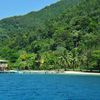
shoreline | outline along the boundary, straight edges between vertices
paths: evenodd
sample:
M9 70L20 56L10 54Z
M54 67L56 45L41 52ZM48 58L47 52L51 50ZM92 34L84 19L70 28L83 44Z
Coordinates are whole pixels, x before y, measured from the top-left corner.
M73 75L100 75L100 73L92 72L88 72L74 71L60 71L50 70L52 71L44 70L23 70L19 71L15 70L9 70L7 71L0 71L0 73L12 73L25 74L57 74L68 75L72 74Z

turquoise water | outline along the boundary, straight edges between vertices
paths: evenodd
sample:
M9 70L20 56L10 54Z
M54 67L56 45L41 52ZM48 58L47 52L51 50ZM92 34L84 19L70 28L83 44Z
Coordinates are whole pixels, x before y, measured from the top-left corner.
M95 76L77 75L48 75L24 74L23 75L19 74L0 74L0 100L100 100L100 76Z

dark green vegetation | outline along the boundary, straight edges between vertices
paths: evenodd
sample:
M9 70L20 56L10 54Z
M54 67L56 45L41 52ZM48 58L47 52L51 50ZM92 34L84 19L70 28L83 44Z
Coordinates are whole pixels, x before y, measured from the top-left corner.
M20 16L4 19L0 21L0 54L1 58L9 60L9 68L28 69L60 69L62 68L66 70L70 69L77 70L75 69L84 70L82 69L89 70L100 70L100 44L99 46L100 40L100 0L61 0L61 1L57 3L43 9L37 12L32 12L26 15L22 16Z

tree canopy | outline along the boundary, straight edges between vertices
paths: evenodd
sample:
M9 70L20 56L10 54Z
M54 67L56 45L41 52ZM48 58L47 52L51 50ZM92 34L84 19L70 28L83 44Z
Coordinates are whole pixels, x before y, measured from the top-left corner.
M17 16L9 18L4 19L0 21L0 57L9 60L9 65L11 68L26 69L58 69L63 68L66 70L71 69L75 70L76 69L95 69L99 70L100 68L100 15L100 1L98 0L62 0L58 2L41 10L37 12L32 12L26 15L22 16Z

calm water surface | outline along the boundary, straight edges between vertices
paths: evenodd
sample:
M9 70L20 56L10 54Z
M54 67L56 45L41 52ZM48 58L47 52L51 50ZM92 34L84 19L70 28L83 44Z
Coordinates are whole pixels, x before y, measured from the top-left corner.
M100 100L100 76L95 76L77 75L48 75L24 74L0 74L0 100Z

